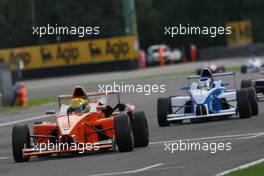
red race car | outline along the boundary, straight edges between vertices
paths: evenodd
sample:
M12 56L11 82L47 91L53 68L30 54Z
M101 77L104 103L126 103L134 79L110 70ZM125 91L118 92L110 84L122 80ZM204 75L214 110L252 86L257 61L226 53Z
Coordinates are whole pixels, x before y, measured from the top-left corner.
M66 153L77 154L89 151L108 150L116 150L116 145L120 152L127 152L131 151L136 147L146 147L149 143L149 136L147 120L143 111L134 111L135 106L131 104L126 105L121 103L119 94L115 92L107 93L88 93L81 87L76 87L73 92L73 95L63 95L58 97L60 112L50 111L45 113L55 117L56 122L35 122L32 126L33 133L31 136L29 128L26 124L18 124L13 127L12 136L13 157L16 162L28 162L31 156L49 156L53 154L61 155ZM115 97L117 101L113 101L107 104L103 101L107 101L111 97Z

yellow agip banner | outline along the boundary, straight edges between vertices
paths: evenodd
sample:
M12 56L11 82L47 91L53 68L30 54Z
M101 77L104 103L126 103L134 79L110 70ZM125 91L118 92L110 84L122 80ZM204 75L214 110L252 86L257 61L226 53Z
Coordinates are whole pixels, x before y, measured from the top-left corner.
M0 50L0 60L2 60L6 63L13 69L15 68L18 61L22 61L25 70L42 68L57 67L69 65L87 64L92 63L106 62L126 60L132 60L137 58L138 49L137 42L137 38L134 36L129 36L125 37L119 37L103 39L71 42L43 45L29 47L25 47L8 49Z
M227 45L230 46L240 45L247 44L251 44L252 42L252 32L251 21L249 20L244 20L246 21L241 21L233 22L226 24L226 26L231 27L232 32L230 36L229 34L227 37Z

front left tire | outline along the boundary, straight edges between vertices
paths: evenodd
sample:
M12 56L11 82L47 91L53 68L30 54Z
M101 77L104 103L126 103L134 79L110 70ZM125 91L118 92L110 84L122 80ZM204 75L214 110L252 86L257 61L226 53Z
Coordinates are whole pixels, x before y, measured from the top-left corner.
M147 119L146 120L145 113L142 111L137 111L132 113L133 115L133 121L134 139L135 147L144 147L148 146L149 142L149 135Z

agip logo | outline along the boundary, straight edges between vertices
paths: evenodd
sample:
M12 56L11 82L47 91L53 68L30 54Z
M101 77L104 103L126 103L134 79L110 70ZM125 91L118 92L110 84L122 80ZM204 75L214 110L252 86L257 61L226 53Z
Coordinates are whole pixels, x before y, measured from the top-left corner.
M7 64L13 69L17 67L19 64L23 63L23 65L27 66L31 63L32 59L32 56L30 52L25 50L21 50L17 51L13 50L10 50L10 52L5 52L1 53L0 60L4 61Z
M68 64L76 61L79 57L79 49L76 47L69 46L65 46L57 45L56 48L56 53L52 53L52 48L42 47L40 49L41 58L43 63L51 62L53 61L55 57L57 60L62 60L66 63Z
M131 56L131 53L133 53L133 46L131 40L132 39L124 38L117 38L119 39L114 38L116 39L97 40L88 42L88 50L90 53L91 57L95 62L95 60L99 60L107 58L107 60L112 61L119 60L123 60L129 58L133 58L133 56Z
M79 49L76 47L68 46L70 47L63 47L59 45L57 49L57 59L59 60L63 60L66 62L64 63L68 63L75 62L79 57Z
M111 43L110 39L109 41L108 39L106 42L106 54L109 54L114 56L115 58L115 60L118 60L123 57L127 58L126 57L129 52L129 44L126 42L119 41L115 43Z

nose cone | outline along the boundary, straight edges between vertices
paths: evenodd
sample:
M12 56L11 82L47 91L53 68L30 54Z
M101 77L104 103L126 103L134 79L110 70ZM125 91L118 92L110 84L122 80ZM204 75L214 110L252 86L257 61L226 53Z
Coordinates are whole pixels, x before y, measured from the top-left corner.
M62 117L57 118L57 122L59 129L60 130L62 135L69 135L72 130L76 125L81 118L80 116L76 115L70 115L68 120L68 118L66 114L65 116L60 116Z
M197 91L192 91L191 94L192 98L196 104L204 104L208 96L208 91L206 90L195 90Z

